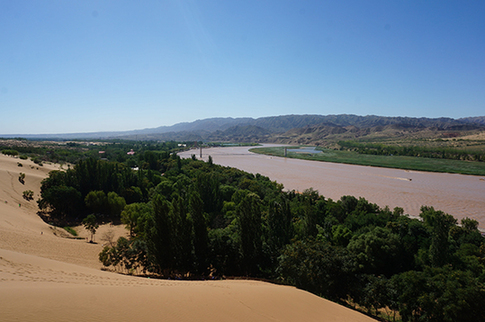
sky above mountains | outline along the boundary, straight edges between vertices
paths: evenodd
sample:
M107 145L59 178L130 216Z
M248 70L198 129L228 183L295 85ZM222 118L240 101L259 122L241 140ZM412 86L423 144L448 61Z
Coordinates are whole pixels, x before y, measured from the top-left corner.
M318 0L298 1L272 0L218 1L122 1L22 1L0 0L0 134L45 134L143 129L213 117L258 117L291 114L344 114L425 117L461 117L485 115L485 1L322 1Z

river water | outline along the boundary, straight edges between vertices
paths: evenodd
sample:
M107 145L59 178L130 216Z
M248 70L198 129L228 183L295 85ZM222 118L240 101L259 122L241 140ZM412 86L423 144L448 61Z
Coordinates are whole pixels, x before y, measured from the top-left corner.
M258 173L282 184L286 190L293 190L302 191L311 187L317 191L326 198L337 200L344 195L351 195L357 197L363 197L369 201L378 205L382 208L387 205L392 209L396 207L402 207L405 213L411 216L418 216L422 205L433 206L436 210L441 210L452 215L459 220L465 216L479 221L481 230L485 228L485 177L454 174L424 172L322 162L268 156L256 154L249 152L250 147L224 147L203 149L203 159L207 161L209 154L215 164L237 168L254 174ZM200 156L199 149L178 153L182 157Z

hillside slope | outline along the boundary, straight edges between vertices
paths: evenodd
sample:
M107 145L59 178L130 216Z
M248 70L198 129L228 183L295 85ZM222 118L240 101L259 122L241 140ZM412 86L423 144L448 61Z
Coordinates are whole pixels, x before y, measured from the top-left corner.
M28 201L22 198L22 191L32 190L37 200L41 181L49 171L60 169L57 165L38 166L31 161L0 155L0 309L2 321L107 321L208 321L363 321L375 321L364 315L296 288L255 281L177 281L143 278L101 271L98 255L103 247L102 243L89 243L85 240L77 240L59 237L61 228L55 228L42 221L36 214L38 209L34 200ZM106 225L98 228L97 237L112 229L126 233L122 226L112 227ZM18 180L20 172L26 174L24 184ZM87 232L78 227L81 236L88 236Z
M287 115L256 118L211 118L155 128L120 132L74 133L50 135L15 135L33 139L110 139L178 141L217 141L240 142L276 142L287 143L304 142L308 144L316 143L320 140L347 132L349 137L359 137L391 129L398 131L386 131L390 135L400 136L410 133L418 132L427 129L436 132L439 138L441 132L460 132L454 136L470 135L472 131L485 131L485 117L475 117L458 119L446 118L387 117L373 115L363 116L344 114L339 115ZM302 139L302 134L307 135Z

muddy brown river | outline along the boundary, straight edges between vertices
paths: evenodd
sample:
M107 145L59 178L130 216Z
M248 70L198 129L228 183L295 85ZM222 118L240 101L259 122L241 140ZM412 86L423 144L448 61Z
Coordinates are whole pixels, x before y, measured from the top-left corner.
M209 155L213 158L213 162L220 165L234 167L254 174L258 173L282 184L286 190L293 190L302 191L311 187L327 198L338 199L344 195L351 195L357 197L363 197L369 201L383 207L387 205L392 209L396 207L402 207L405 213L411 216L418 216L422 205L433 206L436 210L441 210L452 215L459 220L465 216L479 221L481 230L485 229L485 177L454 174L425 172L352 165L274 157L250 153L248 147L225 147L203 149L203 159L207 160ZM192 150L178 154L182 157L190 157L194 154L199 158L200 150Z

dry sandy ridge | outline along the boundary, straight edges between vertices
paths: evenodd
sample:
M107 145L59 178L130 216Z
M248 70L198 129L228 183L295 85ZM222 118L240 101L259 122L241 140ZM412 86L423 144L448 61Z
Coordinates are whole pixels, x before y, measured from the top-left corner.
M39 195L40 182L50 170L60 169L57 165L38 166L30 161L0 155L0 303L1 321L373 321L373 319L344 307L295 288L254 281L176 281L152 279L121 275L100 270L101 265L97 259L103 243L92 244L85 241L58 237L55 230L36 215L37 208L35 200ZM105 224L96 235L98 240L106 231L113 230L116 235L126 234L122 227L111 227ZM24 190L34 190L34 201L26 201L21 197ZM25 184L19 182L18 177L20 172L26 173ZM88 236L87 232L78 227L77 229L81 236ZM19 167L17 162L21 162L23 166Z
M459 139L468 140L485 140L485 131L475 134L465 136L461 137L459 137Z

